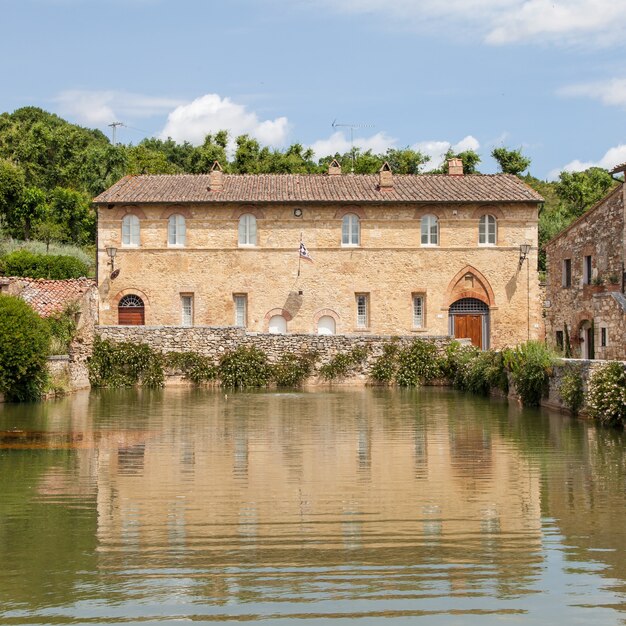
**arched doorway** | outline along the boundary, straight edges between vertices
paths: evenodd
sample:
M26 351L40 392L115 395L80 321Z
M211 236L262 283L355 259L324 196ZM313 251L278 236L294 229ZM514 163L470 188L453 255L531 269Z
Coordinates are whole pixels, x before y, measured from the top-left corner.
M336 324L334 318L328 315L324 315L319 318L318 323L318 335L334 335L336 332Z
M145 325L145 309L143 300L138 296L134 294L127 294L119 300L118 309L118 325Z
M487 304L475 298L463 298L453 302L449 309L449 324L450 334L457 338L467 338L471 340L472 345L484 350L489 348L489 308Z

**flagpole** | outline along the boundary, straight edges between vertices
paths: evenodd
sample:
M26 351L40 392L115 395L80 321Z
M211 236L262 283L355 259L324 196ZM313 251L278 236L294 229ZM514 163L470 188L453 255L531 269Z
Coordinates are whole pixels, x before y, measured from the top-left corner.
M298 268L297 277L301 276L300 275L301 261L300 247L299 246L298 255L298 260L299 258L298 264ZM300 244L302 244L302 231L301 233L300 240Z

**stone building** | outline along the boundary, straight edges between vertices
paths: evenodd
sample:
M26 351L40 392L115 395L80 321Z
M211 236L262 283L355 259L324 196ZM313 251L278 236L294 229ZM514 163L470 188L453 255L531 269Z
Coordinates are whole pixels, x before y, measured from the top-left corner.
M546 334L550 344L564 350L569 337L572 356L589 359L626 359L626 299L624 295L624 264L626 256L626 227L624 195L626 188L620 183L605 197L547 244ZM626 163L613 169L613 174L626 171Z
M460 161L452 160L449 175L394 175L386 163L377 175L345 175L334 161L325 175L225 175L217 163L209 175L160 175L125 177L95 199L98 215L98 255L99 321L100 325L141 324L156 326L242 326L249 332L324 334L447 335L469 338L479 347L499 347L542 336L536 268L538 206L543 199L519 179L509 175L463 175ZM526 261L520 261L521 245L530 247Z

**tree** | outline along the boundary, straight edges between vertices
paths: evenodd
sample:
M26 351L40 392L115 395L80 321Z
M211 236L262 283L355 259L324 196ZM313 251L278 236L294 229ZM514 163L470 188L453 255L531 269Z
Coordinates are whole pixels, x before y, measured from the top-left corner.
M64 227L63 242L82 244L89 243L95 239L95 214L91 207L90 197L71 189L57 188L52 192L50 203L51 213L56 221Z
M20 401L37 399L41 395L47 378L46 367L50 337L46 324L27 303L17 297L0 295L0 391L10 400Z
M580 216L594 204L604 197L611 188L618 184L604 168L592 167L584 171L576 172L562 171L556 184L556 193L574 219Z
M25 182L24 172L17 166L8 160L0 159L0 219L5 227L11 223L13 213L18 205L21 201L24 192Z
M473 150L468 150L457 153L455 153L449 148L444 158L444 162L441 169L441 172L447 174L448 172L448 163L450 159L455 158L461 159L463 166L463 173L467 175L478 173L477 166L481 161L480 155Z
M389 148L385 154L384 158L388 163L393 173L400 174L419 174L423 166L430 161L430 157L408 147L403 149L399 149Z
M46 195L42 190L36 187L27 187L23 192L20 200L11 212L6 224L11 235L19 239L29 240L38 221L44 218L48 210Z
M521 151L521 148L517 150L510 150L504 147L493 148L491 156L498 162L501 172L518 176L530 166L531 160L523 155Z

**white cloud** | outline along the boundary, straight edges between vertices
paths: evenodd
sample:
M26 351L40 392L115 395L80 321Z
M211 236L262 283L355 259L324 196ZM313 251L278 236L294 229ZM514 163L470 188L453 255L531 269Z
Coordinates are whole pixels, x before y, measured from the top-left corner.
M171 98L155 97L124 92L112 91L67 90L60 93L54 100L59 105L60 113L72 117L81 123L93 125L107 124L116 121L132 120L166 113L182 102Z
M412 146L412 149L419 151L431 158L425 167L426 172L427 171L439 168L443 163L445 155L450 148L456 153L468 150L478 151L480 147L479 141L470 134L454 144L448 141L439 141L435 140L418 142Z
M263 144L273 146L281 146L285 144L289 128L287 117L279 117L273 120L261 121L256 113L249 111L242 105L235 103L227 97L223 98L216 94L207 94L187 103L179 105L169 115L165 126L160 135L161 139L170 137L179 142L188 141L194 144L202 143L206 135L224 129L229 131L232 138L242 134L248 134L256 138Z
M557 179L561 171L566 171L570 172L583 171L591 167L601 167L609 170L613 169L616 165L626 162L626 144L621 144L611 148L597 161L589 161L573 160L560 168L552 170L549 174L549 179L553 180Z
M314 142L311 146L315 154L318 159L329 155L333 155L337 153L343 154L351 150L351 143L345 132L341 131L336 131L328 138ZM375 153L382 153L386 152L388 148L394 148L397 140L389 136L384 132L379 132L369 137L354 137L354 146L359 148L363 151L371 150Z
M586 97L599 100L605 105L626 107L626 78L615 78L609 80L571 85L561 88L558 92L559 95L567 97Z
M626 31L626 3L618 0L390 0L383 2L377 0L300 0L308 4L318 6L322 3L335 11L370 14L391 20L413 29L428 32L434 28L449 34L470 33L493 45L501 45L527 41L549 42L564 44L576 43L605 45L619 40Z

